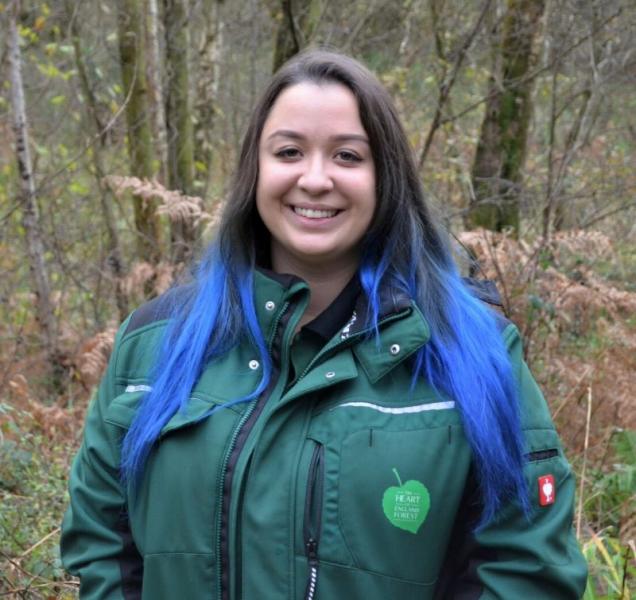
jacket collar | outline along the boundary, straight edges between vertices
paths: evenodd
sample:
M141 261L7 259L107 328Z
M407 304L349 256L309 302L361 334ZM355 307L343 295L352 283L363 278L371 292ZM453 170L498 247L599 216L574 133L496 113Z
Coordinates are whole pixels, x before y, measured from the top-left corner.
M428 342L430 338L430 328L425 318L410 297L405 293L385 288L380 291L379 314L379 337L366 328L367 319L371 310L364 294L359 295L350 319L336 334L329 344L333 345L352 337L360 338L353 346L353 353L372 383L378 380ZM293 298L301 302L309 302L309 289L307 283L294 275L282 275L259 268L255 270L255 294L257 314L265 335L268 340L285 304Z

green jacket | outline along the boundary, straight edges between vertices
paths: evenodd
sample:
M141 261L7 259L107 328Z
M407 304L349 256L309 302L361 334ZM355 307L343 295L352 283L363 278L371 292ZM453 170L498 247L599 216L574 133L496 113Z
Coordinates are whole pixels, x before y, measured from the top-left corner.
M256 401L231 407L199 420L212 407L250 393L261 378L261 366L250 345L240 345L205 370L194 389L186 412L176 414L163 430L135 496L119 483L120 442L135 413L136 405L149 386L149 372L167 320L155 301L136 311L121 327L107 372L87 415L83 444L73 464L70 482L71 502L62 527L62 559L67 570L80 577L82 599L213 600L328 600L525 599L573 600L582 597L587 570L571 528L575 484L543 398L524 362L519 334L512 324L502 330L519 380L528 457L526 469L533 511L529 521L515 504L504 509L497 521L475 534L472 527L480 506L471 467L471 451L463 433L459 413L451 400L438 397L423 380L410 391L410 355L429 340L429 329L421 313L407 298L388 298L382 305L379 349L373 339L365 339L360 314L332 339L293 382L288 379L293 333L308 301L307 285L296 279L276 280L257 272L255 285L258 317L278 366L269 389Z

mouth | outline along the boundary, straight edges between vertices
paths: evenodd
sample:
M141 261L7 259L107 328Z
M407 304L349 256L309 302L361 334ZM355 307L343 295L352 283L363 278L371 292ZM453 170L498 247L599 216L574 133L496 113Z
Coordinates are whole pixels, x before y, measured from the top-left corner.
M311 219L319 219L332 218L342 211L335 209L317 209L303 208L295 206L291 206L292 210L297 214L303 217Z

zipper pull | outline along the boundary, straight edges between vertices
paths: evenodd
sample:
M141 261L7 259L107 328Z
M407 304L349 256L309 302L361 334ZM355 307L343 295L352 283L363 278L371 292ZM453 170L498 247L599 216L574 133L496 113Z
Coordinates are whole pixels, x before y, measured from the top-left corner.
M307 556L310 562L313 563L317 562L318 557L317 554L317 541L311 537L306 544L306 550Z

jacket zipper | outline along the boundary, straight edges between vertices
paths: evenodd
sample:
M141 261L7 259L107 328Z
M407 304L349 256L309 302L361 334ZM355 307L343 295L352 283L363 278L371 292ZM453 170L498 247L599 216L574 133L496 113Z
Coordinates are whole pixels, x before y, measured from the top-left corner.
M305 550L308 561L308 576L304 600L314 600L318 581L318 549L320 537L321 525L324 475L324 446L316 441L309 468L305 501L303 527L303 535Z
M216 547L217 551L217 579L219 586L217 597L220 600L229 600L230 587L229 582L230 573L229 566L229 512L232 482L236 463L243 447L253 427L278 381L280 370L275 366L280 363L280 355L276 361L273 354L282 348L282 336L291 314L288 310L290 303L286 302L280 312L274 325L268 348L272 360L273 366L270 382L267 388L255 401L251 402L233 433L223 462L217 497L218 514Z

